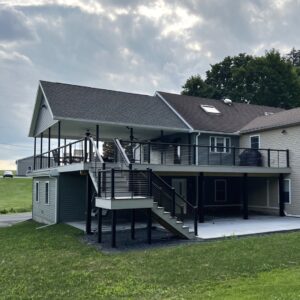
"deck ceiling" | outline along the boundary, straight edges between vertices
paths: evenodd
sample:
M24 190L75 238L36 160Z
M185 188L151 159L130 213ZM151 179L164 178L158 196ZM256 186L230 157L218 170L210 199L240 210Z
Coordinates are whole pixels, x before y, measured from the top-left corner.
M61 138L72 139L79 139L84 137L88 130L92 136L96 137L96 123L69 121L62 120L61 123ZM130 136L130 128L127 126L115 124L99 124L99 136L100 140L110 140L114 138L124 139L129 140ZM157 129L137 127L133 127L133 132L134 138L141 140L146 140L150 139L157 138L161 135L161 130ZM58 122L51 127L51 138L58 138ZM168 129L164 131L164 135L172 134L179 131L177 130ZM44 137L48 137L48 129L43 134Z

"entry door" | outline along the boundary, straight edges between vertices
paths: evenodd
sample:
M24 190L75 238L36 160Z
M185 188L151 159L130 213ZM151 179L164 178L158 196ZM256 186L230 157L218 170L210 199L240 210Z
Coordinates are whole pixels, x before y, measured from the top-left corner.
M186 201L187 199L187 179L185 178L172 178L172 185L177 193L182 196ZM178 205L183 205L184 213L185 215L187 212L186 203L181 200L180 197L176 196L176 203L180 204ZM180 209L177 205L176 208L176 213L180 213Z

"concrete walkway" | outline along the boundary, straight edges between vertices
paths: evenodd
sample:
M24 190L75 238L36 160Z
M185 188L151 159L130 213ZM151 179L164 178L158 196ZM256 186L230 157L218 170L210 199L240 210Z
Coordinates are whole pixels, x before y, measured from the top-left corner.
M240 236L260 234L267 233L300 230L300 218L290 217L264 216L252 216L250 215L248 221L241 218L222 218L208 221L204 223L198 225L198 237L202 239L214 239L233 236ZM193 225L191 221L190 227L191 229Z
M24 213L5 214L0 214L0 228L4 227L8 227L14 224L28 220L32 218L32 213L30 212L26 212Z

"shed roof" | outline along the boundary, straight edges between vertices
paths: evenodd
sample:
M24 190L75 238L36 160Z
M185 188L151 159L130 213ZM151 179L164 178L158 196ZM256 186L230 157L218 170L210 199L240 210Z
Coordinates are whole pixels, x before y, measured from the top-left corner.
M259 117L256 118L242 128L241 133L245 133L259 131L282 127L293 126L299 124L300 124L300 108L296 108L288 110L279 112L271 115Z

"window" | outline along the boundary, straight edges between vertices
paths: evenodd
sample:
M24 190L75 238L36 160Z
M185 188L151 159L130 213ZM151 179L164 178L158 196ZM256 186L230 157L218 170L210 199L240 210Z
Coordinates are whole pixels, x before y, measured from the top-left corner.
M230 153L230 149L231 139L228 137L216 137L212 136L214 137L210 137L210 152L219 153Z
M49 182L45 182L45 204L47 204L48 206L49 202Z
M39 202L39 182L37 182L39 181L35 182L35 201L38 202Z
M254 135L256 136L250 136L250 141L251 149L259 149L260 147L260 136L258 135Z
M284 199L284 203L286 203L290 204L291 202L291 179L284 179L283 182L283 191Z
M227 181L224 179L216 179L215 182L215 202L226 202L227 200Z
M201 107L205 112L213 114L220 114L220 111L216 108L214 106L208 105L201 105Z

